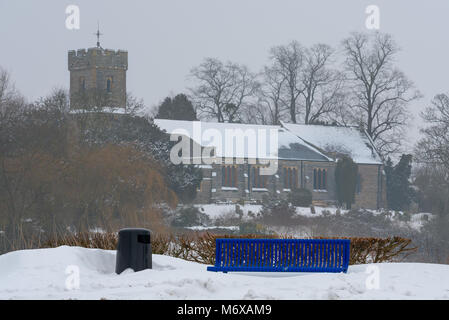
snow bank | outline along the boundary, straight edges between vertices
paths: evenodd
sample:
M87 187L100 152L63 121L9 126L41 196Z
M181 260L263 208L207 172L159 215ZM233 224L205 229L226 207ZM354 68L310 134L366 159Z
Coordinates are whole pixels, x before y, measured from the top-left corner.
M8 253L0 256L0 299L187 299L449 299L449 265L443 265L410 263L378 264L380 280L380 289L368 289L366 285L367 278L371 275L366 273L368 265L351 266L347 274L256 273L231 273L225 274L206 271L206 266L166 256L153 255L153 269L139 272L126 271L120 275L114 274L115 262L115 251L62 246L52 249L25 250ZM66 268L71 265L79 267L80 283L79 289L71 290L66 289Z

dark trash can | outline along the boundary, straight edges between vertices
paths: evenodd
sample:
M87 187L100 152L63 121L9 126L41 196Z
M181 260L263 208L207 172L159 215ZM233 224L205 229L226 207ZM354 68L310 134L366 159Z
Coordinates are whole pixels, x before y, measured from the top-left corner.
M127 228L119 231L116 260L116 273L119 274L129 267L136 272L146 269L151 269L152 267L151 233L149 229Z

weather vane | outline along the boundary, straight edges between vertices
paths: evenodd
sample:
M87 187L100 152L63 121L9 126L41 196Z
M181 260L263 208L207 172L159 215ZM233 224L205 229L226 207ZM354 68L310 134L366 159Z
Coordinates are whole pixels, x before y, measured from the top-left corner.
M100 36L104 34L100 33L99 26L99 22L97 22L97 31L94 35L98 36L97 37L97 47L100 48L101 48L100 43Z

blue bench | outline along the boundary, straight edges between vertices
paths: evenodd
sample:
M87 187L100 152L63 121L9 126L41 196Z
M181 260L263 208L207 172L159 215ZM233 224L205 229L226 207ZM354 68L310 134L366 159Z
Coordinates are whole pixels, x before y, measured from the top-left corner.
M256 272L331 272L335 273L342 272L346 273L349 265L350 247L350 239L243 239L227 238L225 239L216 239L216 257L214 266L208 266L207 270L216 272L221 271L225 273L233 271Z

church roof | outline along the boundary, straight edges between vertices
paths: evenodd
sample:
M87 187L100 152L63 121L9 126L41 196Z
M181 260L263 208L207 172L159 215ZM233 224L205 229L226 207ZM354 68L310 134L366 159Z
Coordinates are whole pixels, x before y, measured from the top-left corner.
M382 164L382 160L377 151L372 141L366 132L354 127L331 126L282 123L282 126L310 145L315 147L328 154L340 155L343 154L350 156L354 162L361 164Z
M335 161L316 148L310 145L295 135L280 126L268 125L260 125L229 123L217 123L213 122L154 119L154 123L160 128L170 134L178 133L187 136L200 145L204 147L214 147L216 151L216 156L220 157L239 158L253 158L256 153L258 158L265 159L302 160L317 161ZM236 139L246 137L243 148L238 148ZM226 147L226 137L231 137L234 142L232 147ZM248 137L253 133L255 136L254 140ZM213 140L212 135L219 137ZM277 134L277 142L274 141Z

